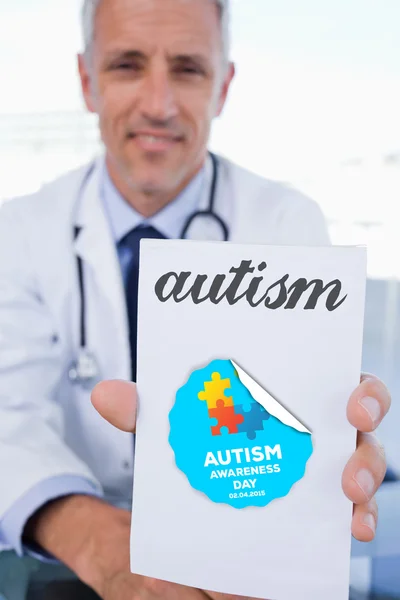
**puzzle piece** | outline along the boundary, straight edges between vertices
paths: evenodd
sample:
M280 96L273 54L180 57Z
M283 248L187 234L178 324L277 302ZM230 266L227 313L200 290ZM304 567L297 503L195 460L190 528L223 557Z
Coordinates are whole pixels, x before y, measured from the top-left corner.
M238 374L233 373L231 376L230 383L229 395L233 397L234 401L234 405L241 405L246 411L251 409L251 404L253 403L254 399L249 391L240 379Z
M246 433L249 440L254 440L256 437L256 432L264 430L264 422L270 418L270 415L261 404L253 400L250 410L246 411L242 405L236 406L236 412L244 417L243 421L238 426L238 432L242 433Z
M222 399L226 406L233 406L233 397L225 397L225 390L231 387L230 378L222 379L220 373L214 372L211 377L213 380L204 382L205 390L198 393L198 398L203 401L207 402L208 409L216 409L218 401Z
M217 425L211 427L212 435L214 436L221 435L221 428L226 427L231 435L238 433L238 425L244 422L244 415L235 413L235 407L232 405L226 405L224 400L218 399L216 408L209 409L209 417L217 420Z

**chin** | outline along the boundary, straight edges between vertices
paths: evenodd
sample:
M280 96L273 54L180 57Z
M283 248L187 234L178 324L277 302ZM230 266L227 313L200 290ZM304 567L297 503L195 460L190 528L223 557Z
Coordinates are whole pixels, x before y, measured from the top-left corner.
M178 177L173 177L171 172L164 172L163 173L153 174L148 174L141 177L136 176L136 184L139 189L144 193L164 193L169 192L179 187L180 182Z
M150 195L151 194L157 194L169 192L174 187L171 181L167 181L162 179L158 179L156 180L152 179L150 180L143 180L137 182L137 187L142 193Z

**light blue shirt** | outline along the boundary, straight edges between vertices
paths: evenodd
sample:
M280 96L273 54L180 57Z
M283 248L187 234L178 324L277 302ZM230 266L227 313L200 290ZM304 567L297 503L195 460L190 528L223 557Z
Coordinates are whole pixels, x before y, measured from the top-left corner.
M131 260L130 250L125 247L118 247L119 242L133 229L139 226L152 226L167 238L172 239L179 239L187 221L193 213L198 210L203 185L205 178L204 167L191 181L181 194L158 213L151 217L146 219L126 202L115 187L108 174L107 169L104 169L102 181L102 196L106 214L109 222L113 238L116 243L124 280Z
M131 250L117 246L125 235L138 226L152 226L167 238L174 239L180 238L185 224L192 214L199 209L202 188L205 178L204 168L195 176L184 190L170 203L166 207L150 218L146 219L130 206L119 193L110 178L105 166L101 178L100 193L106 216L108 220L113 239L116 245L123 277L125 281L132 254ZM10 546L21 556L28 554L45 561L58 562L38 548L34 547L26 547L23 543L22 536L26 523L33 514L48 502L64 496L74 494L99 496L89 480L76 476L57 476L49 479L38 484L16 502L3 518L0 524L0 541Z

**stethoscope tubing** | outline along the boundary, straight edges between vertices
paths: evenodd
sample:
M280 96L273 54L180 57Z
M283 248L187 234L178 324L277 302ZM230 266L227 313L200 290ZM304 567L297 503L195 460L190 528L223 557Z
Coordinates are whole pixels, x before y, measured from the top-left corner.
M181 233L181 239L187 239L187 234L195 219L199 217L211 217L216 220L223 233L223 241L228 241L229 237L229 231L227 225L215 211L215 203L219 171L219 163L217 158L214 154L210 152L213 168L213 174L209 198L209 204L208 209L196 212L188 218Z

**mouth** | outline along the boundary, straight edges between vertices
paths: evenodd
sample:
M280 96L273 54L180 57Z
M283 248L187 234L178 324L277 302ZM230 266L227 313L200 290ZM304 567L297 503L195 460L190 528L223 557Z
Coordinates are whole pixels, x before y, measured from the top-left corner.
M128 138L134 142L140 149L146 152L165 152L170 150L182 141L182 137L170 134L151 132L136 132L128 134Z

